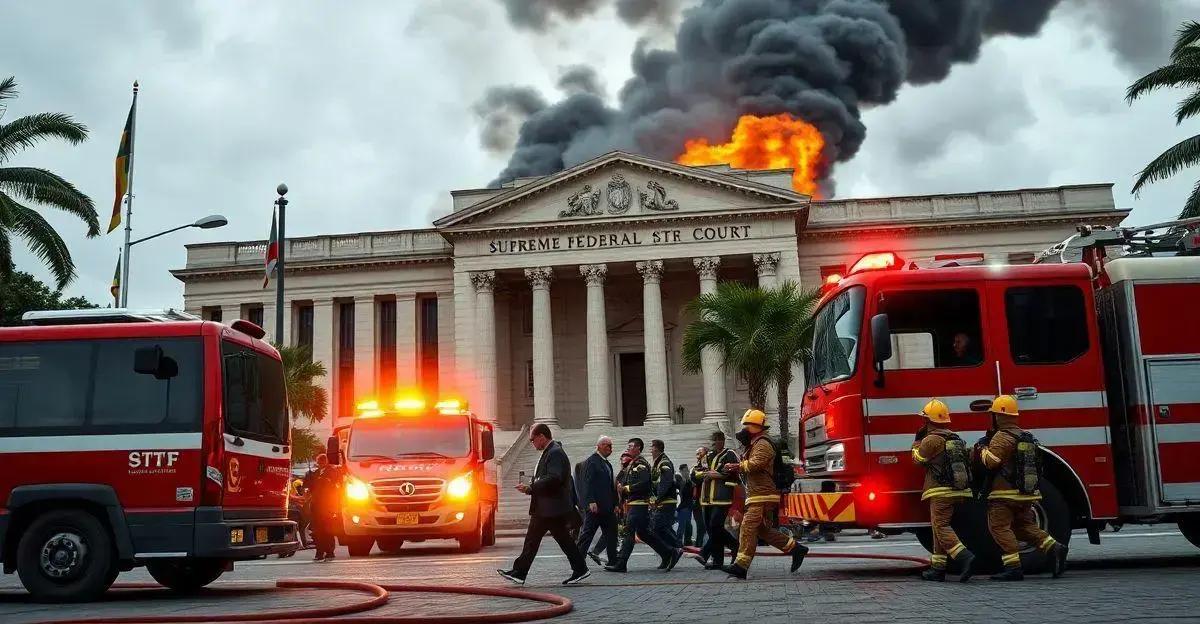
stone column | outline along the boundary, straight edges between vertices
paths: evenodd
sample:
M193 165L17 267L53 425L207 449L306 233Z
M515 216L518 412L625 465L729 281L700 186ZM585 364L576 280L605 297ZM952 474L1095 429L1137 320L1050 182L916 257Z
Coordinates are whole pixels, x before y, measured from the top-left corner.
M295 312L295 307L292 301L286 299L284 303L283 328L283 335L286 346L293 346L297 344L293 333L293 324ZM272 308L272 314L270 318L274 321L273 305Z
M757 271L759 286L765 289L778 287L778 268L780 261L780 252L767 253L753 254L752 259ZM779 407L777 386L774 382L768 385L764 411L773 429L778 432Z
M222 314L222 323L228 325L242 317L241 312L241 304L234 304L232 305L225 305L221 306Z
M555 411L555 393L553 333L551 316L550 285L553 278L553 267L525 268L525 275L532 288L532 339L534 390L534 423L543 423L553 427L559 427Z
M373 294L354 297L354 382L355 402L371 399L378 399L381 405L385 405L393 397L376 397L376 371L378 362L376 344L376 303Z
M455 293L451 291L438 291L437 295L438 369L438 379L437 398L462 397L470 399L466 394L470 389L465 386L464 377L469 378L469 368L459 369L460 365L465 367L470 362L459 362L456 356L456 340ZM470 344L469 336L463 335L460 342Z
M712 347L706 347L702 352L702 370L704 409L703 423L718 424L727 420L727 402L724 372L720 353ZM715 292L720 266L720 256L694 258L693 263L699 275L701 295Z
M275 302L273 297L271 300L264 302L262 306L263 312L263 328L266 333L263 339L272 342L275 340ZM288 345L286 335L284 338L284 346Z
M647 407L645 425L669 425L673 422L669 411L668 398L668 381L666 355L665 332L661 296L661 280L663 272L663 263L660 259L636 263L636 269L644 279L643 300L644 349Z
M588 418L584 427L611 427L613 423L609 411L610 380L609 369L609 353L604 288L607 271L607 264L580 265L580 271L587 285L587 364L588 386Z
M475 363L477 380L476 393L480 404L472 410L483 419L495 422L497 418L497 377L496 326L494 288L496 276L494 271L471 272L470 278L476 294L475 311L476 344Z
M396 387L402 393L419 393L417 348L417 320L416 293L396 293Z
M326 375L316 381L325 388L329 401L329 408L331 413L336 414L333 408L337 405L335 398L334 383L336 364L334 360L334 347L336 336L334 324L334 303L331 298L313 300L313 361L322 363L326 370ZM314 429L319 428L326 433L318 436L323 442L334 425L334 417L327 416L322 423L315 425Z

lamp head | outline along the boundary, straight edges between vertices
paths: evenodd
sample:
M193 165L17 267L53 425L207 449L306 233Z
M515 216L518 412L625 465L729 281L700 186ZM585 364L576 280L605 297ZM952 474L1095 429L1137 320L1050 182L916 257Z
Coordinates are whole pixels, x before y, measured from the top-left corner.
M277 188L278 195L283 196L287 194L288 188L286 184L280 183Z
M214 214L202 218L193 223L192 226L203 229L209 229L222 227L228 224L227 219L221 215Z

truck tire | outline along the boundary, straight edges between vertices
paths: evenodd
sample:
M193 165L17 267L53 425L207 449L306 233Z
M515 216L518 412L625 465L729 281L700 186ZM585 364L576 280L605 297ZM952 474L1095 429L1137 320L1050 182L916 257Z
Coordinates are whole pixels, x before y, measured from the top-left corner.
M399 554L404 544L404 540L400 538L379 538L377 541L378 546L382 552L392 555Z
M1179 529L1186 539L1194 546L1200 547L1200 514L1179 515L1177 522Z
M465 553L477 553L481 548L483 544L484 532L484 522L480 521L478 526L475 531L462 536L458 538L459 548L460 552Z
M350 557L364 557L369 556L374 544L374 539L367 537L355 537L353 538L345 538L343 542L347 547Z
M485 526L483 540L483 546L494 546L496 542L496 535L495 518L494 514L488 517L488 520Z
M23 585L37 602L82 602L96 600L111 586L118 573L118 563L113 539L107 527L91 513L78 509L61 509L47 512L35 518L22 535L17 545L17 570Z
M225 570L226 562L218 559L180 558L152 560L146 562L147 571L156 582L174 591L182 593L189 593L194 592L208 585L220 577Z
M987 521L987 504L983 501L971 501L960 507L954 518L952 525L962 541L977 557L976 570L983 574L998 571L1003 567L1000 560L1001 553L990 534ZM1034 510L1039 526L1063 545L1068 545L1071 535L1071 518L1069 506L1058 488L1050 482L1043 479L1039 486L1043 499L1034 503ZM1051 560L1034 545L1025 545L1020 552L1023 570L1030 573L1048 572Z

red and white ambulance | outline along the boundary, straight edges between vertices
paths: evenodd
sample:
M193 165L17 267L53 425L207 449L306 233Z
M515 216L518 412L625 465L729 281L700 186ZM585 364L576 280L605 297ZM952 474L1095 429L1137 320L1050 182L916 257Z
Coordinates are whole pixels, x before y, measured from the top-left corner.
M172 311L147 312L107 309L26 314L33 326L0 329L0 559L6 573L18 572L24 586L40 601L93 600L111 585L118 573L143 564L157 581L173 589L190 590L209 584L236 561L297 550L296 524L286 518L291 441L282 365L277 351L261 340L264 330L243 320L228 326Z
M1093 544L1106 523L1176 522L1190 542L1200 546L1200 396L1200 323L1195 320L1200 298L1200 258L1192 254L1200 237L1179 223L1136 229L1085 228L1054 254L1056 259L1074 253L1079 261L1015 266L957 265L922 268L887 251L864 256L843 280L832 280L816 314L814 351L801 410L805 473L798 491L785 496L785 514L794 520L877 528L886 532L913 531L929 549L928 506L920 501L923 471L910 460L909 450L922 419L917 413L930 397L939 397L951 407L954 427L970 445L990 427L987 405L996 394L1014 394L1020 403L1020 424L1041 441L1045 476L1037 517L1040 524L1065 544L1073 529L1086 529ZM997 555L979 503L958 514L954 524L969 548L988 557ZM1122 245L1146 257L1106 258L1106 247ZM1171 258L1146 250L1170 238Z

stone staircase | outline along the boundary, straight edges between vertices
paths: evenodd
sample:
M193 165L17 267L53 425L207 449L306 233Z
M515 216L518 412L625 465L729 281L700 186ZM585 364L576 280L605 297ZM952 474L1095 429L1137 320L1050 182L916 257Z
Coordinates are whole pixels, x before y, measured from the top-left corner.
M707 424L687 424L664 427L616 427L604 429L598 428L561 430L555 433L555 439L561 442L572 465L587 457L594 451L597 439L602 434L610 436L614 441L614 452L609 458L615 473L619 468L619 458L629 438L640 437L645 441L647 458L651 439L663 439L667 453L676 465L683 463L691 467L694 463L694 452L697 447L707 444L710 433L717 427ZM513 441L516 446L507 453L500 484L500 499L497 530L522 530L527 526L529 498L514 489L521 471L525 472L527 481L534 474L540 454L524 437Z

